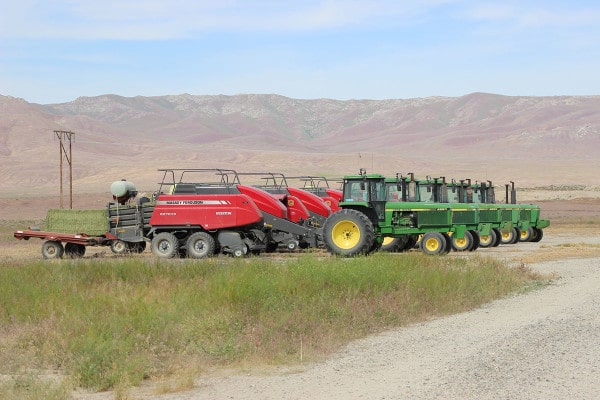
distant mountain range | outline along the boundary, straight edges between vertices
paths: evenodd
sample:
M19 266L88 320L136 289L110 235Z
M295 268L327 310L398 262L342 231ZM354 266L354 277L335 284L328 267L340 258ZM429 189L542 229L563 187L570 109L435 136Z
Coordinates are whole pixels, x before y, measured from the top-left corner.
M106 192L113 180L126 178L151 191L161 177L158 168L229 168L245 172L269 171L295 175L306 174L336 176L357 172L361 166L369 172L396 173L490 180L502 185L510 180L526 186L558 184L600 185L600 96L516 97L482 93L474 93L460 97L435 97L407 99L341 101L328 99L302 100L275 95L196 96L187 94L150 97L124 97L113 95L82 97L67 103L42 105L0 95L0 188L4 196L56 194L59 183L59 142L53 130L75 131L72 147L74 190L87 193ZM64 179L68 179L68 170L64 164Z

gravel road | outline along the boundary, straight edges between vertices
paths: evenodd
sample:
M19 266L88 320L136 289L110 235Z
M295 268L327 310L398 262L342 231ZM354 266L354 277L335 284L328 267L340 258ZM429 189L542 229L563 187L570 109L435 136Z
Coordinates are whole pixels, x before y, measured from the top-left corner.
M560 276L552 286L524 295L503 299L476 310L397 330L355 342L326 362L300 373L263 376L236 376L198 380L199 388L191 392L163 397L174 399L431 399L546 399L551 398L596 399L600 391L600 264L596 258L542 263L536 267L539 271L557 272Z
M133 398L171 400L211 399L281 400L286 399L484 399L596 399L600 389L600 258L566 259L531 265L534 269L544 273L556 273L556 278L550 286L524 294L502 299L475 310L391 331L354 342L325 362L294 371L282 369L266 373L238 374L197 378L194 390L162 395L152 394L148 387L135 394ZM520 243L513 253L533 251L539 248L540 244ZM568 235L544 240L546 246L570 241ZM497 255L504 257L508 249L498 248ZM600 237L590 237L589 243L600 243ZM581 238L571 234L571 241L581 243Z

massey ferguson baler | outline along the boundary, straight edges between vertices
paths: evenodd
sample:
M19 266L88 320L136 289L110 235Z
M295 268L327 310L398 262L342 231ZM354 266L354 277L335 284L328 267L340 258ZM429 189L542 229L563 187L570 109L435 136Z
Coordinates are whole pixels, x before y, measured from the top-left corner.
M242 256L250 251L255 252L265 251L266 247L265 236L262 232L263 224L262 214L251 198L243 194L160 194L157 199L155 207L149 222L151 228L146 236L151 239L151 250L155 255L166 258L170 258L184 253L191 258L202 258L212 255L217 251L238 256Z
M173 195L243 194L249 197L260 211L263 221L262 235L258 238L266 245L266 251L273 251L279 248L285 248L292 251L298 248L317 247L321 241L321 230L310 215L309 205L298 196L305 196L305 193L296 193L298 197L290 193L277 194L267 192L261 188L239 184L239 176L234 170L216 169L171 169L162 171L173 180L167 184L164 178L161 187L166 186L170 187L169 192ZM207 183L206 174L218 177L218 182Z
M281 173L262 172L252 172L248 173L237 173L237 177L258 177L262 183L253 185L273 195L281 200L287 197L292 196L302 202L308 211L310 219L307 223L314 227L322 227L325 221L332 211L330 207L322 197L310 191L303 188L302 189L289 186L287 182L287 178Z
M337 212L340 208L338 204L342 199L343 195L341 190L331 188L328 180L326 177L318 176L310 176L307 175L303 176L286 177L286 180L299 180L302 184L301 189L312 193L320 197L328 205L332 212Z

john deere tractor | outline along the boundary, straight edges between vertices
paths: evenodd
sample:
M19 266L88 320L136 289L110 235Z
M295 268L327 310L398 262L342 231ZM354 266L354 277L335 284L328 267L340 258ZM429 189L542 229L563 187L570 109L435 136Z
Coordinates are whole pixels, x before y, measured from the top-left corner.
M341 209L330 216L325 222L323 229L323 237L326 247L331 253L343 256L351 256L369 253L381 247L384 237L401 238L408 241L418 235L422 235L420 248L427 254L444 254L451 250L451 234L455 239L481 234L489 234L492 225L479 222L479 211L477 205L471 204L427 203L412 201L399 201L390 197L391 193L386 187L386 178L378 174L367 174L362 168L359 174L343 177L343 197L339 205ZM402 189L399 182L398 191Z

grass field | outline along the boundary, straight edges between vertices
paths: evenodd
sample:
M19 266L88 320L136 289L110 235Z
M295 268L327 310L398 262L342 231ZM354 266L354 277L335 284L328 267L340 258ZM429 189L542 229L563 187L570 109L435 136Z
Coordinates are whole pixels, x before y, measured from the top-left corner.
M8 398L15 393L26 393L34 398L68 399L72 389L78 387L94 390L115 389L117 393L150 378L177 382L163 390L182 390L193 385L193 376L215 368L250 365L294 364L318 361L352 340L387 329L470 309L492 300L536 285L544 280L524 268L511 268L495 259L474 255L466 258L425 256L419 253L401 254L375 254L369 257L343 259L317 253L276 258L260 257L241 259L221 257L205 260L160 260L150 257L68 260L6 259L0 263L0 372L6 378L0 386L0 397Z
M461 256L431 257L415 252L404 254L380 254L350 259L335 258L319 251L300 255L265 256L237 259L222 256L206 260L158 260L148 252L131 257L116 257L106 248L89 248L85 258L77 260L42 260L40 253L41 240L16 241L12 231L30 226L41 226L44 221L25 220L21 221L0 221L0 245L3 255L0 265L0 398L70 400L75 387L94 391L113 389L117 398L126 399L126 390L146 380L163 383L156 386L160 392L180 391L192 388L195 376L215 369L304 364L321 360L355 339L388 329L474 308L499 297L544 285L551 278L537 276L525 268L526 264L552 259L600 256L600 244L543 242L537 250L505 261L487 256L485 250ZM546 233L549 237L576 234L582 238L600 235L598 220L593 217L574 223L568 219L554 221Z

